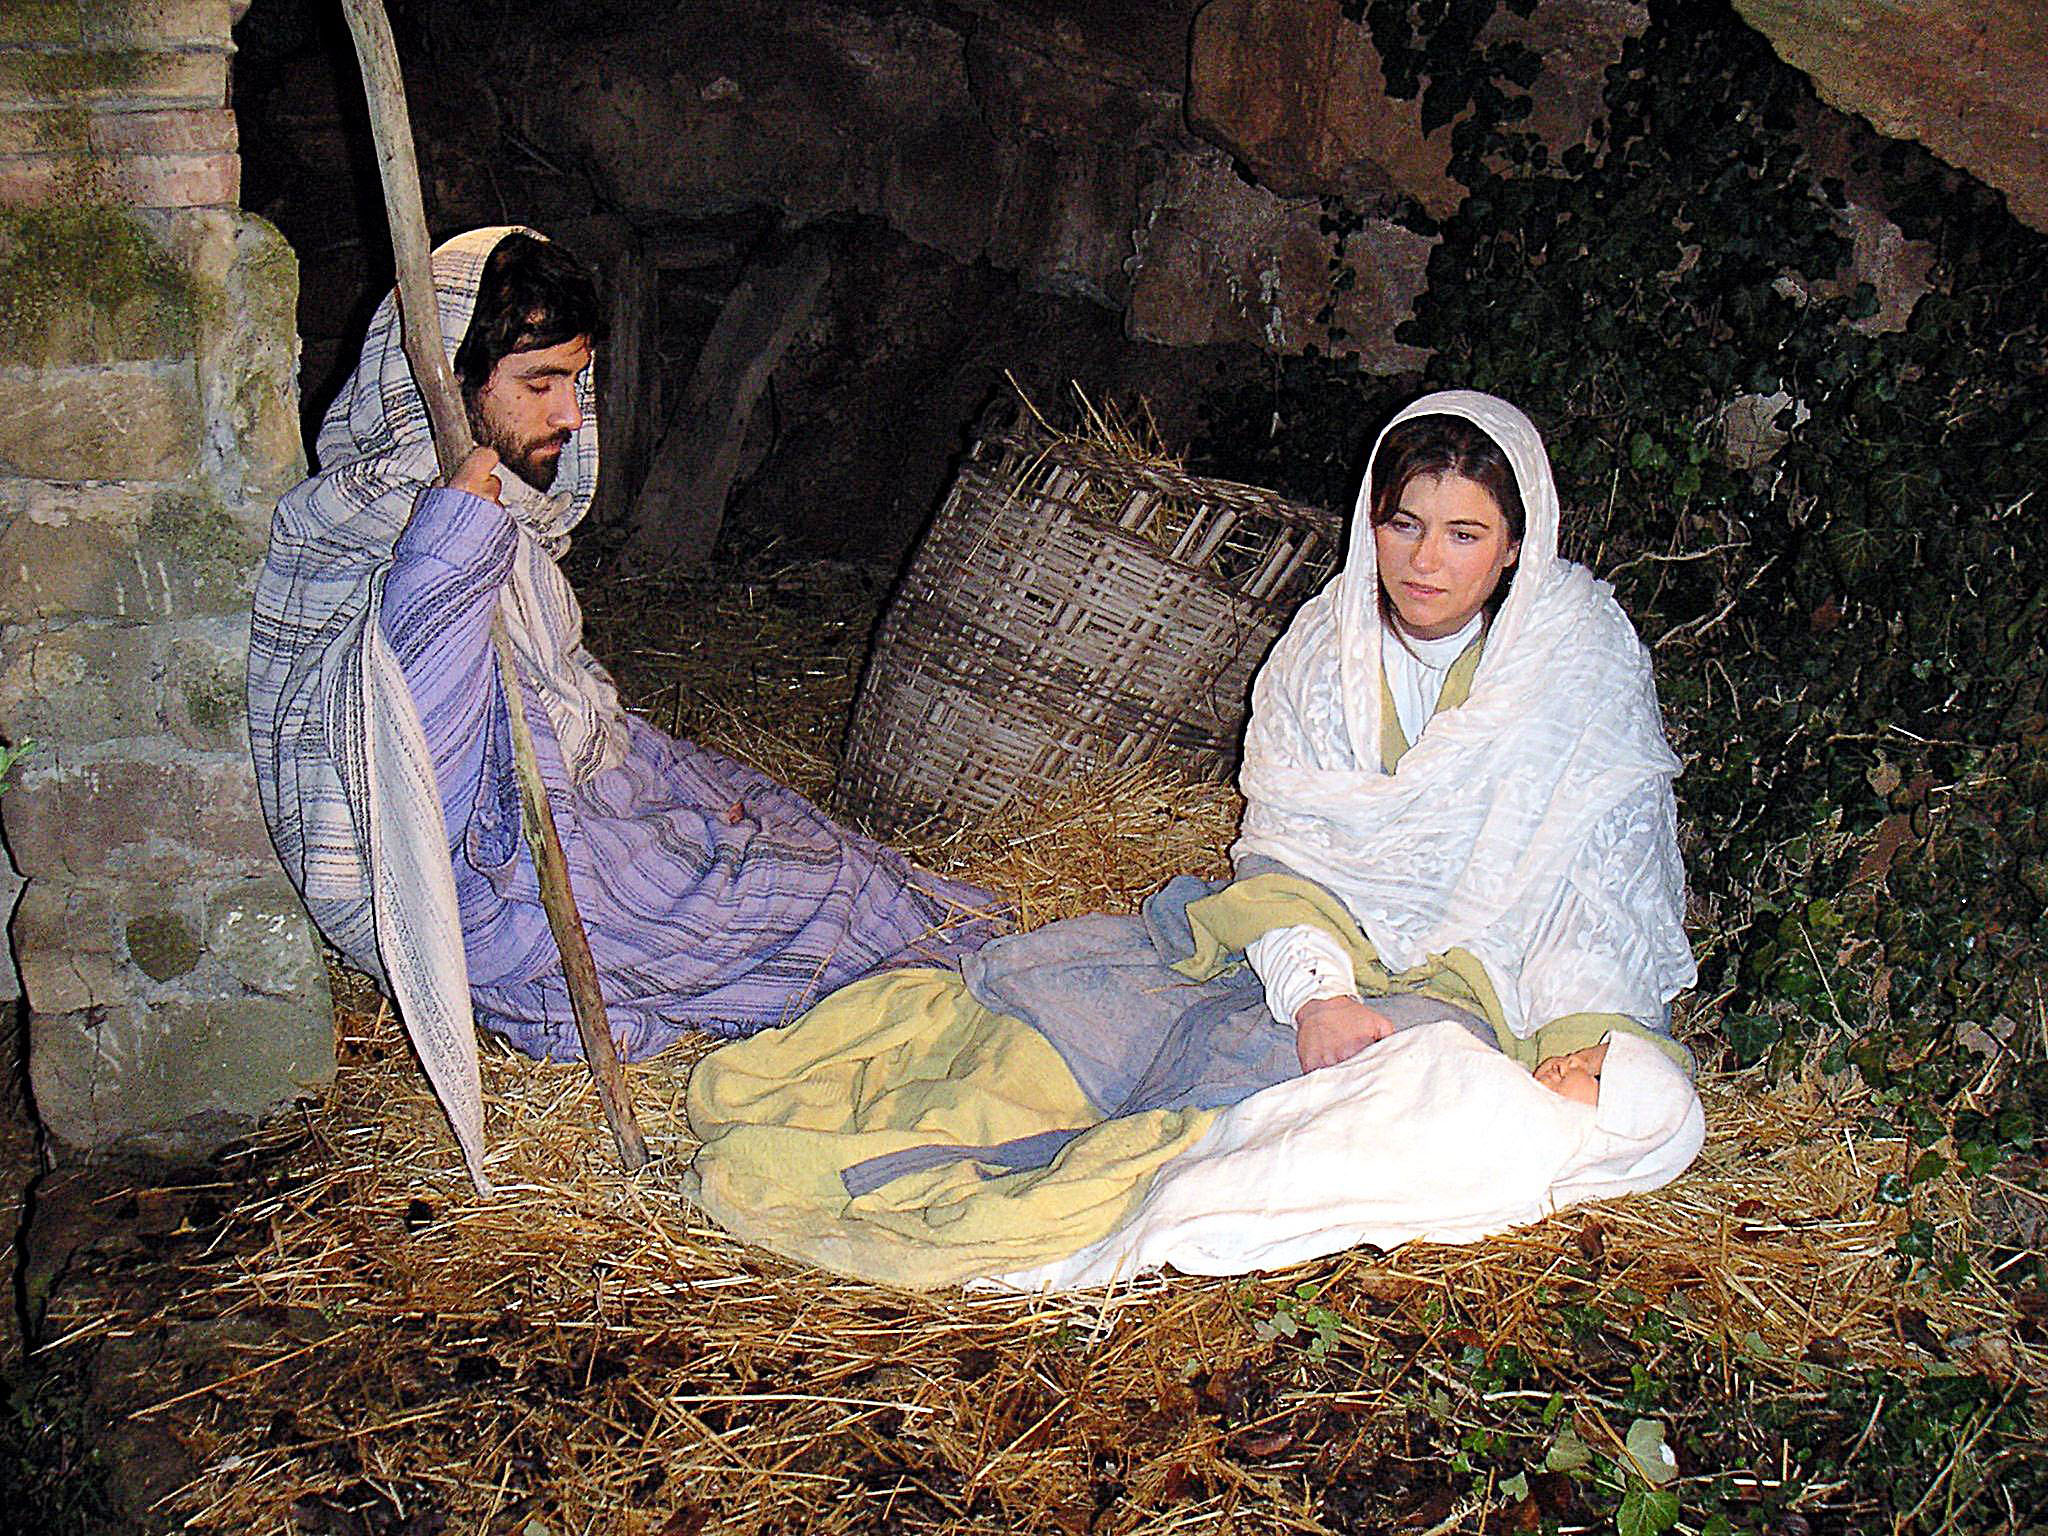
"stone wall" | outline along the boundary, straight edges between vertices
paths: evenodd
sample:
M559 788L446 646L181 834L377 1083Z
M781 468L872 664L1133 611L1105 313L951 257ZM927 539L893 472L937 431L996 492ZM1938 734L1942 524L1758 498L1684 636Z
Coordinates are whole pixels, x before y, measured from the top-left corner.
M1808 74L1822 100L1841 110L1858 114L1886 136L1918 141L1943 159L2006 193L2012 216L2036 229L2048 232L2048 9L2038 0L1948 0L1936 5L1874 0L1736 0L1736 10L1769 40L1780 57Z
M331 1006L309 926L267 843L249 766L244 685L249 600L275 498L305 472L296 419L295 257L273 228L235 208L240 166L226 94L233 22L243 7L228 0L11 0L0 12L0 741L38 743L0 799L0 830L26 885L9 929L30 1016L29 1065L38 1114L57 1141L80 1149L132 1143L188 1151L231 1135L280 1102L321 1087L333 1074Z
M1430 243L1375 215L1335 268L1317 185L1299 178L1269 187L1257 177L1285 154L1261 158L1237 129L1276 116L1272 98L1300 96L1302 57L1259 63L1260 46L1314 30L1348 67L1368 67L1371 42L1333 0L1223 8L1259 11L1209 49L1244 64L1196 134L1188 125L1189 26L1196 0L1120 10L1123 29L1089 13L1053 26L1028 6L988 5L972 16L883 11L848 0L798 0L773 8L738 0L708 0L692 7L646 10L553 47L530 47L519 29L499 29L485 68L503 82L501 130L555 163L580 167L608 206L642 229L746 207L778 209L793 224L858 212L962 263L984 261L1040 291L1082 297L1123 312L1131 339L1174 346L1243 343L1286 354L1345 345L1373 372L1413 368L1421 355L1391 338L1422 285ZM463 122L421 121L434 184L466 207L454 226L484 214L498 194L476 167L493 151L479 114L465 110ZM1411 121L1388 172L1359 184L1404 189L1419 177L1444 201L1448 129L1426 144ZM1352 171L1391 150L1369 140L1386 124L1346 119L1344 143L1321 146ZM464 85L422 60L420 100L467 103ZM1388 120L1416 117L1413 105L1387 107Z

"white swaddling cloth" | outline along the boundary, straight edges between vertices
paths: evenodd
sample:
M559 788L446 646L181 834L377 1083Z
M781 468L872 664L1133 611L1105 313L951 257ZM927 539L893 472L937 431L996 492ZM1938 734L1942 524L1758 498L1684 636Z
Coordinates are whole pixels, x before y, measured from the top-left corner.
M1064 1290L1123 1282L1167 1265L1188 1274L1226 1275L1281 1268L1364 1243L1390 1249L1409 1241L1471 1242L1541 1218L1568 1203L1658 1187L1689 1165L1704 1139L1704 1120L1690 1083L1647 1042L1619 1036L1610 1044L1610 1074L1615 1046L1632 1062L1681 1080L1682 1094L1621 1094L1593 1109L1541 1087L1528 1071L1450 1021L1399 1033L1344 1062L1266 1090L1224 1111L1202 1140L1159 1172L1132 1217L1107 1236L1065 1258L989 1282L1003 1290Z

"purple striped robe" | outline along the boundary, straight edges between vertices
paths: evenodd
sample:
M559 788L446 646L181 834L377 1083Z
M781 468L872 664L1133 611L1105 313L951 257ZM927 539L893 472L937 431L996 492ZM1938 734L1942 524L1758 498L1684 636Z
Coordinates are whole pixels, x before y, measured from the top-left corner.
M1001 929L1000 904L988 892L914 868L901 854L843 829L799 794L744 766L628 718L632 747L623 763L570 787L554 734L530 680L523 678L527 718L603 988L613 1034L629 1060L655 1053L692 1028L733 1036L789 1021L843 983L893 964L948 963ZM426 492L396 545L379 618L413 695L435 763L477 1019L533 1056L567 1060L582 1055L562 972L522 837L507 710L496 672L489 625L515 546L510 515L494 502L443 488Z

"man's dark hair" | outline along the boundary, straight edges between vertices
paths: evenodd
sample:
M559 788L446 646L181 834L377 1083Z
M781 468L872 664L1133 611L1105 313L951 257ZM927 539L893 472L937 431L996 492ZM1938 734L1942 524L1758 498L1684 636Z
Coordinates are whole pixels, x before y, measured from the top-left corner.
M514 232L499 242L486 258L471 324L455 354L454 367L465 393L473 396L484 387L497 363L508 354L551 347L582 337L598 340L599 310L595 284L587 269L557 243Z

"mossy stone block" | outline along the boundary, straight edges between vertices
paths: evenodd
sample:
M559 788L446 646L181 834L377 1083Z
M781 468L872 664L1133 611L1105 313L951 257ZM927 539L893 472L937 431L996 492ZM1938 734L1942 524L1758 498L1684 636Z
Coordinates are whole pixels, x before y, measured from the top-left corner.
M226 430L221 439L251 493L269 501L304 478L305 459L298 419L296 315L299 273L297 257L275 228L259 218L239 212L210 209L184 213L173 223L170 243L201 290L200 380L209 419Z
M5 818L10 850L17 864L32 880L46 874L75 880L84 875L116 883L137 879L163 884L196 876L217 879L266 873L276 868L276 855L263 822L251 766L244 757L167 762L110 758L80 766L17 769L17 780L6 792Z
M263 558L265 532L199 495L180 491L161 494L139 529L84 520L59 523L20 518L0 525L0 624L91 615L129 621L197 619L245 614Z
M82 0L84 35L89 42L100 44L191 44L220 46L230 41L235 12L229 0Z
M226 100L228 54L221 50L165 52L141 48L90 48L60 52L0 50L0 107L33 110L73 102L98 106L219 108Z
M67 364L185 357L193 354L198 332L198 293L189 271L141 219L110 205L81 202L0 211L0 363L47 367Z
M207 906L207 953L228 975L253 992L277 998L325 998L325 972L312 939L309 919L289 881L280 874L233 882L214 889Z
M320 1092L334 1077L333 1017L322 976L315 995L286 999L241 995L142 1000L66 1014L31 1013L29 1066L39 1118L64 1145L89 1149L129 1145L161 1153L203 1154L258 1123L282 1105Z
M161 664L154 626L135 624L73 624L49 632L20 635L0 657L0 737L76 743L159 736L163 727L159 673Z
M122 997L127 967L117 953L117 923L111 889L97 885L73 885L60 878L29 880L9 924L9 934L20 965L23 985L30 1006L40 1012L58 1014L79 1012Z
M167 648L163 687L166 722L174 737L187 746L203 750L247 750L246 668L248 636L245 624L217 620L203 624L171 641Z
M0 9L0 44L38 43L68 45L79 45L85 41L84 7L80 0L8 0Z
M162 481L186 479L196 471L204 425L191 369L149 364L127 363L75 369L0 369L0 473L57 481L141 479Z
M171 598L165 617L238 612L246 607L263 560L268 529L249 525L206 496L190 493L171 493L162 498L142 528L139 543L144 567L159 574L159 583Z

